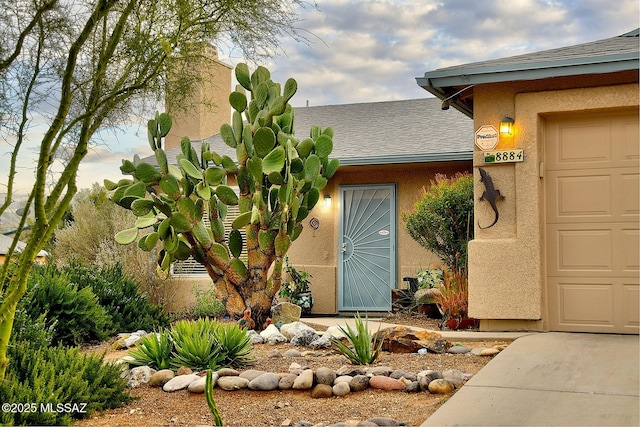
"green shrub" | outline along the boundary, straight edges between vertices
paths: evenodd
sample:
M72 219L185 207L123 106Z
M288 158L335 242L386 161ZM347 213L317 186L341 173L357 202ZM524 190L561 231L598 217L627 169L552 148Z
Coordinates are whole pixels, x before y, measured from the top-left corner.
M379 357L383 342L383 337L378 334L372 335L368 327L368 319L364 323L358 313L355 318L356 329L354 331L347 323L346 329L341 326L338 327L345 335L351 347L345 344L338 338L332 337L332 346L341 354L348 358L351 363L360 365L367 364L373 364Z
M66 345L72 345L105 340L113 333L111 316L107 312L99 303L98 299L89 287L81 288L71 282L68 274L60 270L53 264L46 265L35 265L29 277L28 288L33 291L23 297L23 307L31 319L38 319L42 313L47 313L47 328L55 325L52 342L55 346L58 342Z
M26 341L30 342L36 347L49 347L54 340L56 320L48 321L45 313L40 314L37 318L33 319L26 311L19 301L19 306L16 311L10 343L14 343L20 341Z
M38 347L29 342L21 341L9 348L9 364L6 377L0 384L0 393L2 403L33 404L28 411L1 411L0 422L4 425L71 425L73 418L82 418L88 416L93 412L119 407L131 401L132 397L126 391L126 382L120 376L121 370L117 365L103 362L104 355L81 354L78 348L50 347ZM55 411L59 404L77 405L68 407L72 410ZM53 411L43 410L48 403Z
M223 317L226 313L226 309L223 303L217 299L213 290L214 289L206 290L197 289L194 285L194 290L196 301L195 305L192 308L190 313L194 318L205 317Z
M26 309L33 296L34 288L28 288L24 296L19 300L15 311L12 332L9 340L10 344L20 341L28 341L32 343L37 347L46 347L50 345L54 337L55 324L55 320L51 322L47 321L47 313L40 313L37 317L32 318ZM8 273L8 277L14 274L16 263L10 263ZM7 281L1 289L6 289L9 278L7 277ZM4 299L4 295L0 295L0 306Z
M148 331L167 326L169 322L169 317L162 306L150 303L148 297L140 292L140 284L124 274L121 264L117 264L100 268L93 266L85 266L78 262L74 261L70 265L63 267L63 271L67 272L70 280L81 288L89 287L98 298L100 304L112 315L112 328L118 332L132 332L142 329Z
M468 241L473 239L474 235L473 198L473 179L472 175L459 173L450 179L442 175L436 175L429 188L422 190L422 199L415 204L412 212L402 214L406 229L410 236L423 247L439 256L449 268L466 270Z

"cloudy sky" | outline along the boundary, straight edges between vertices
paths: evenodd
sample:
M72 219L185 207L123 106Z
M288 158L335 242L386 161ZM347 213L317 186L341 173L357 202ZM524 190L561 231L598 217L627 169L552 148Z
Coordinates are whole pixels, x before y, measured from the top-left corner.
M415 78L437 68L567 46L623 34L639 26L639 0L457 0L317 0L317 8L309 7L300 10L300 34L308 38L308 44L282 40L282 51L273 59L263 64L270 69L274 80L283 82L290 77L297 79L299 91L292 101L293 106L340 104L421 98L431 96L416 84ZM118 179L121 158L131 159L134 153L145 156L150 154L144 128L129 126L127 131L105 134L100 144L94 148L81 167L79 182L85 188L106 178ZM26 158L20 170L19 192L29 191L33 165ZM221 58L232 65L245 61L237 51L220 45ZM6 171L8 162L7 146L0 142L0 171ZM0 173L0 185L7 178Z

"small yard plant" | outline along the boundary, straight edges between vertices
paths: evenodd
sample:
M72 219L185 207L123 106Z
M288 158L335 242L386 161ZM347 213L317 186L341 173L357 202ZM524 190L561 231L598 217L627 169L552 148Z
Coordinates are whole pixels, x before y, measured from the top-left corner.
M10 344L21 341L27 341L36 347L46 347L50 346L54 338L55 328L56 323L55 318L52 322L47 320L47 313L42 313L36 318L32 318L26 311L21 301L15 313L14 326L10 340Z
M173 346L167 333L152 333L143 337L136 343L136 347L130 350L128 354L134 358L131 364L139 366L148 366L157 369L166 369L170 368Z
M308 279L314 277L306 271L297 269L291 265L288 258L286 258L286 270L291 280L283 283L279 291L279 297L285 299L294 304L300 306L302 310L302 314L309 314L313 306L313 298L311 294L310 287L311 282Z
M251 341L246 330L242 329L235 323L223 323L207 318L201 318L196 320L181 320L174 323L171 328L143 337L129 353L135 360L131 363L138 366L147 365L157 369L176 368L183 366L198 370L215 369L222 367L232 367L237 368L252 364L256 361L251 348Z
M238 367L247 366L256 362L255 357L251 349L251 340L245 329L236 324L219 324L214 333L221 346L221 352L223 356L221 363L224 366L229 366Z
M93 342L99 342L108 338L114 330L111 316L104 307L100 305L99 300L90 287L79 287L71 281L68 273L58 268L53 264L43 265L35 265L28 279L28 291L22 299L20 305L31 319L38 319L42 313L46 313L47 321L47 327L52 327L53 331L52 344L56 345L59 343L70 346Z
M108 266L101 267L84 265L75 261L63 267L63 271L67 272L70 281L77 284L80 288L89 287L98 298L99 302L111 316L113 329L118 332L133 332L141 329L148 331L167 326L169 322L169 316L161 305L151 303L147 295L142 292L140 283L125 274L122 265L118 263Z
M473 199L473 178L469 173L459 173L449 179L443 175L437 175L429 187L422 190L422 198L415 204L412 212L402 214L406 230L411 237L423 247L439 256L445 265L441 286L432 286L438 279L429 273L425 273L426 283L440 292L421 293L415 297L424 302L435 301L443 318L443 324L450 319L455 319L458 323L467 316L467 303L468 299L467 282L468 258L468 242L474 238Z
M432 268L430 269L421 269L417 271L416 276L418 283L418 288L423 289L429 289L439 287L443 282L443 270L439 269Z
M16 312L15 329L11 339L21 338L33 342L40 342L44 345L59 343L70 346L103 341L116 332L132 332L140 329L153 330L169 325L169 318L163 307L150 302L146 296L140 292L140 285L132 279L126 276L118 264L108 267L85 266L77 262L59 267L52 263L34 266L28 280L27 291L19 303Z
M454 329L464 327L463 319L468 321L468 279L466 271L458 269L444 271L444 280L443 284L440 288L440 294L435 297L435 301L443 315L443 323L447 322L449 328ZM471 321L470 326L475 325Z
M195 318L204 317L214 317L218 318L223 316L227 313L224 305L220 300L216 298L214 290L210 289L205 290L193 287L196 301L188 314L189 315Z
M346 329L341 326L338 327L344 334L350 346L344 343L338 338L332 337L332 346L341 354L348 358L352 364L361 365L373 364L379 357L383 342L383 338L378 334L372 335L368 327L368 318L363 321L358 312L355 318L355 331L347 323Z
M214 399L213 394L213 388L212 371L207 369L206 378L205 391L205 395L208 407L214 418L215 426L223 426L224 424Z
M198 369L215 369L219 367L224 356L222 346L215 333L218 323L207 318L201 318L194 321L181 320L174 323L169 333L170 338L173 343L174 348L173 352L172 365L176 369L182 366Z

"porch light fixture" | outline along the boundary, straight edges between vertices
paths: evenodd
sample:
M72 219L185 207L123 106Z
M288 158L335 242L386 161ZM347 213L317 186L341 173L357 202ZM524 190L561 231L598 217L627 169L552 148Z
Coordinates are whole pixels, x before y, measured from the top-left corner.
M501 135L512 135L513 133L514 119L508 116L506 116L501 120L500 124L499 129Z
M324 206L326 207L330 207L332 204L332 199L330 195L326 194L324 197Z

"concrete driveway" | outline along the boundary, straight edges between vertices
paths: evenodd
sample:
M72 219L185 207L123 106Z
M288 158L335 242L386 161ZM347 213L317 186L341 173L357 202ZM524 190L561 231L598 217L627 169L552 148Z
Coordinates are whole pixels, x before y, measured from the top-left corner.
M639 369L640 360L638 335L614 335L553 332L529 335L518 338L474 376L421 426L431 426L636 426L640 426Z

